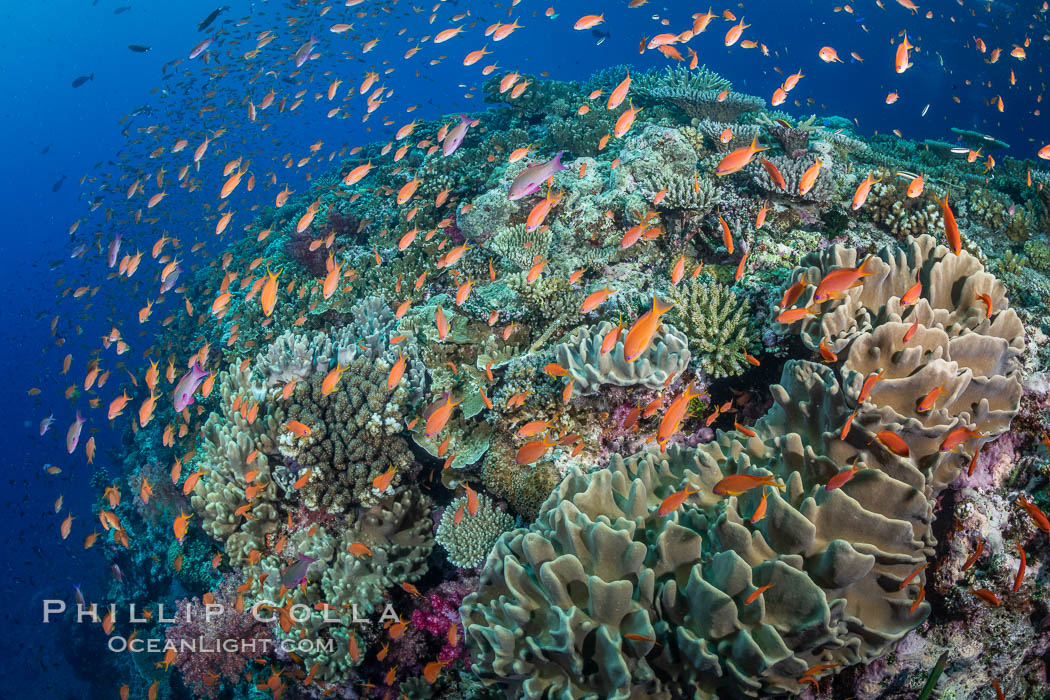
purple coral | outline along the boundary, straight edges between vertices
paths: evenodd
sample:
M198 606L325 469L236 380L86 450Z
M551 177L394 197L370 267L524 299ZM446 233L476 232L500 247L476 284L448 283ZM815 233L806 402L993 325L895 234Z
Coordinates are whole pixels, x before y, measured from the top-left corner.
M235 683L249 660L267 648L272 648L273 638L266 624L259 622L248 612L238 612L235 605L235 583L228 578L214 594L213 608L209 620L204 602L198 598L177 601L177 622L165 631L166 640L174 644L177 654L174 664L180 671L183 681L197 696L216 697L220 677Z
M464 597L477 586L478 577L470 577L462 580L448 581L441 584L423 596L420 607L414 610L411 615L411 628L422 630L442 641L442 646L437 656L438 661L451 662L461 658L468 667L471 662L464 646L463 629L460 619L459 608ZM455 645L449 643L449 628L457 626Z
M311 251L311 244L320 236L334 234L336 239L356 236L361 226L361 221L351 214L345 214L333 207L328 210L328 214L324 226L319 230L324 233L318 234L316 227L300 233L291 230L285 245L285 253L300 264L314 277L324 277L327 273L326 261L330 251L328 247L317 245Z

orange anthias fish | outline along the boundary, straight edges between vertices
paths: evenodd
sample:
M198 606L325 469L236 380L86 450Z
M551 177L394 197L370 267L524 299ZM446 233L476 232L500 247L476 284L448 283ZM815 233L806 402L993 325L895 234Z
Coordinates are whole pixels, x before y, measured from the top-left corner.
M843 297L846 290L862 285L862 279L874 273L867 267L872 258L869 254L858 267L835 270L826 274L824 278L818 283L814 296L814 301L818 303L832 299L838 299Z
M687 410L690 400L703 393L699 390L694 390L692 383L686 387L681 395L676 398L667 409L661 421L657 431L656 440L662 452L664 451L669 440L678 430Z
M654 295L651 309L637 319L628 331L624 341L624 351L625 359L629 362L635 361L648 349L653 337L660 326L660 317L674 307L674 303L663 303Z
M786 488L782 484L778 483L772 475L765 475L761 476L744 474L726 476L713 486L713 492L719 495L737 496L749 490L767 485L782 489Z
M454 402L450 394L443 401L434 407L430 414L426 419L425 426L425 433L426 437L433 437L439 433L445 426L451 416L452 409L461 403L462 399Z
M726 155L720 162L716 168L716 175L723 176L737 172L747 166L752 160L757 153L768 149L768 147L763 147L758 145L756 136L752 141L750 145L735 150Z
M754 591L745 599L744 604L747 605L754 603L761 595L770 589L773 585L773 583L770 583L763 586L759 587Z
M680 491L668 495L661 503L657 512L658 516L666 516L679 508L689 496L698 493L698 491L687 486Z
M852 466L838 473L831 477L825 486L825 490L831 491L840 488L853 479L856 474L866 468L858 466L856 461Z
M948 193L946 190L944 200L939 202L941 206L945 235L950 247L955 254L959 255L962 249L961 236L953 213L948 202Z
M859 209L865 202L870 192L872 185L881 181L881 177L878 181L872 178L872 172L869 172L865 180L860 183L854 195L851 206L853 210Z
M530 442L524 445L517 451L515 459L518 464L523 465L531 464L542 458L550 448L558 444L557 440L553 441L549 440L548 436L544 436L541 440Z
M173 530L177 541L181 544L187 533L188 529L188 523L193 514L188 515L180 510L180 515L173 520Z
M921 413L930 411L935 406L936 402L944 392L946 383L942 383L940 386L936 387L920 400L916 409L917 412Z
M1025 509L1038 527L1044 532L1050 532L1050 521L1040 508L1027 498L1027 494L1021 492L1016 499L1015 504Z
M940 451L953 451L962 444L973 438L982 438L983 434L969 429L964 426L960 426L949 432L940 446Z
M395 474L395 469L392 465L388 470L373 479L372 484L373 488L381 493L386 491L389 487Z
M899 434L889 430L883 430L876 435L876 439L895 455L903 457L909 457L910 451L907 444Z

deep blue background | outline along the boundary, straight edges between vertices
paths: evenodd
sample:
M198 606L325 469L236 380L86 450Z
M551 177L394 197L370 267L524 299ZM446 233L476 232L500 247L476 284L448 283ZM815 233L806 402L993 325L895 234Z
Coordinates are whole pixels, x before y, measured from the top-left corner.
M100 264L69 260L69 224L88 213L79 182L82 175L118 171L107 162L127 152L131 162L144 162L148 148L130 146L117 121L139 106L161 104L157 95L164 63L183 56L202 38L195 25L216 6L216 1L43 0L0 4L0 43L4 48L0 78L0 134L4 135L0 188L3 212L0 287L0 343L4 390L0 411L4 450L3 510L8 527L3 546L4 657L27 693L49 687L47 697L77 691L47 630L38 624L41 595L70 597L72 583L82 582L89 599L109 575L96 551L84 552L81 542L91 528L88 474L81 447L72 459L64 451L64 436L76 407L61 397L67 384L82 381L85 361L111 323L111 309L133 314L152 294L143 289L135 299L120 296L130 288L105 281ZM924 2L918 16L887 0L885 10L866 0L854 3L856 13L833 12L834 3L764 0L730 8L752 25L743 36L766 43L774 55L722 45L729 23L720 18L690 44L704 63L732 80L736 89L768 98L784 76L801 69L805 74L785 108L797 115L828 114L857 117L861 133L899 129L909 138L947 138L950 125L985 130L1013 144L1010 155L1031 158L1050 136L1033 112L1043 89L1047 26L1038 3ZM409 4L402 0L383 21L352 19L364 37L380 36L380 45L362 61L340 54L360 44L333 38L326 28L347 15L338 1L323 20L315 16L324 3L310 2L294 11L316 29L322 58L303 67L317 78L310 91L325 89L331 78L319 75L328 68L356 89L364 71L387 57L398 70L384 81L398 92L365 126L360 121L361 98L354 97L350 119L325 119L330 103L307 98L301 110L271 118L271 130L245 129L227 140L227 153L207 163L209 189L187 196L171 188L164 225L188 241L209 238L215 220L205 220L202 203L215 204L221 163L244 152L266 171L284 154L305 155L308 144L324 138L324 150L389 138L395 128L417 117L430 118L482 107L480 98L466 99L464 93L480 94L480 68L495 59L501 67L573 80L615 63L630 62L644 68L668 63L658 52L637 53L641 36L687 29L691 12L704 9L691 2L651 3L630 11L624 2L525 0L510 13L525 27L489 49L496 52L471 68L460 66L462 55L487 43L481 33L488 23L507 20L507 7L463 0L427 25L433 0L420 0L425 12L405 14ZM410 37L447 28L449 15L469 9L478 26L442 46L428 44L409 62L400 58L410 45L395 32L405 26ZM225 0L233 7L222 20L238 20L252 13L251 35L268 28L287 34L278 16L289 11L279 2ZM100 413L119 389L116 376L101 393L103 409L94 411L81 443L97 428L98 462L108 465L115 437ZM903 29L920 50L912 55L916 66L900 77L893 72L894 36ZM161 111L133 120L131 125L170 124L173 138L200 129L192 108L172 125ZM604 10L609 38L599 47L591 33L571 30L575 18ZM238 99L249 92L258 102L267 82L250 87L241 82L246 73L231 70L231 77L211 86ZM59 492L78 520L68 541L60 541L52 505ZM102 284L100 296L86 313L84 301L57 297L58 290L82 284ZM235 194L236 228L248 222L247 202L271 201L277 188L259 188L254 195ZM134 362L151 341L138 337L138 326L117 321L133 349L124 359ZM973 35L1004 50L999 63L990 66L972 47ZM279 184L304 191L303 172L281 168ZM97 212L82 224L79 234L112 233ZM166 81L168 90L197 100L200 82L188 89L179 77ZM822 45L834 46L846 64L823 64L815 55ZM68 342L56 348L47 325L56 313ZM157 235L125 231L127 239L146 251ZM1033 40L1024 63L1007 55L1027 35ZM45 438L37 436L39 421L53 411L57 422ZM70 376L57 376L66 352L75 355ZM74 77L94 73L95 79L77 89L70 87ZM988 103L1001 93L1007 108L1001 115ZM230 108L229 122L244 123L242 107ZM46 462L63 467L60 477L44 475ZM149 53L131 53L127 44L151 45ZM893 107L883 103L891 89L902 96ZM196 73L202 66L184 62L178 73ZM426 62L443 53L450 57L434 68ZM401 111L414 102L423 106L410 116ZM382 127L381 114L392 115L394 126ZM560 17L543 16L552 1ZM662 27L652 15L670 18L670 27ZM861 64L848 58L852 50L866 59ZM39 397L26 394L31 385L43 390ZM1007 84L1011 68L1017 75L1017 86Z

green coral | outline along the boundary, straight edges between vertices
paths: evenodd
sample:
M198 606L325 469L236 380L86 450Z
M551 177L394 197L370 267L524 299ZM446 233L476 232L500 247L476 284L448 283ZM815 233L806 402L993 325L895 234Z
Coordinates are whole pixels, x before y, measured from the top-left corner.
M675 293L676 306L671 312L685 333L697 364L711 377L721 377L739 374L746 366L745 353L753 341L753 329L746 301L738 298L728 286L715 281L695 279Z
M467 507L468 500L465 495L455 499L444 511L436 532L436 540L446 551L449 561L458 567L465 568L474 568L482 565L499 536L504 532L514 527L514 518L496 507L494 503L487 495L479 494L476 512L472 516ZM460 523L455 523L456 513L460 513Z
M662 71L655 69L632 76L631 91L636 94L651 97L660 97L653 92L670 89L713 92L717 93L731 88L731 82L703 65L693 70L683 66L676 66L668 67Z

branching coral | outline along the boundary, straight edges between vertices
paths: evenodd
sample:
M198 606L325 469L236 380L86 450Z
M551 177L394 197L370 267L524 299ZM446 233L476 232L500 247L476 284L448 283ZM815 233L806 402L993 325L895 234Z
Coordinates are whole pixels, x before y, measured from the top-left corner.
M758 125L750 124L733 124L705 119L695 121L695 128L703 137L706 145L716 152L725 153L748 145L761 135L761 129ZM682 132L688 135L689 131L683 127Z
M337 390L326 396L322 387L326 374L318 373L296 385L287 408L288 418L308 426L311 434L303 436L286 429L281 432L279 447L281 455L313 473L300 492L305 503L311 508L338 512L347 509L351 502L372 502L372 480L393 467L396 484L410 478L419 469L406 443L398 434L404 431L412 391L407 381L391 390L387 388L387 378L393 365L384 358L371 360L366 357L357 357L347 364Z
M454 500L444 511L436 533L437 542L445 549L450 562L460 568L474 568L482 565L500 534L514 527L514 519L505 512L496 508L493 502L488 496L481 494L478 498L477 510L473 515L468 511L467 496L462 496Z
M717 281L692 280L675 298L676 306L671 312L689 340L689 345L695 361L708 375L716 378L740 373L746 366L745 352L753 341L751 323L746 302L737 298L730 288Z
M835 195L833 168L831 162L823 162L816 178L811 187L805 194L801 193L800 185L807 170L817 162L817 156L807 156L795 158L783 156L774 156L767 159L778 169L786 184L785 188L781 189L776 185L765 167L759 163L751 164L750 169L754 176L754 182L763 189L775 194L781 194L798 199L822 202L831 200Z
M664 71L652 70L632 76L631 91L635 94L652 97L655 90L676 89L698 91L709 91L720 92L731 87L731 82L704 66L699 66L695 71L679 65L679 67L667 67Z
M731 122L745 114L763 109L765 101L761 98L740 93L732 92L720 100L721 91L711 90L700 90L672 87L659 87L648 92L652 99L669 103L679 108L689 117L699 119L708 119L721 122Z
M710 211L719 201L719 189L713 180L709 178L694 177L676 177L649 183L649 188L655 193L666 191L664 198L657 206L662 209L681 210L688 210L697 214L704 214Z

